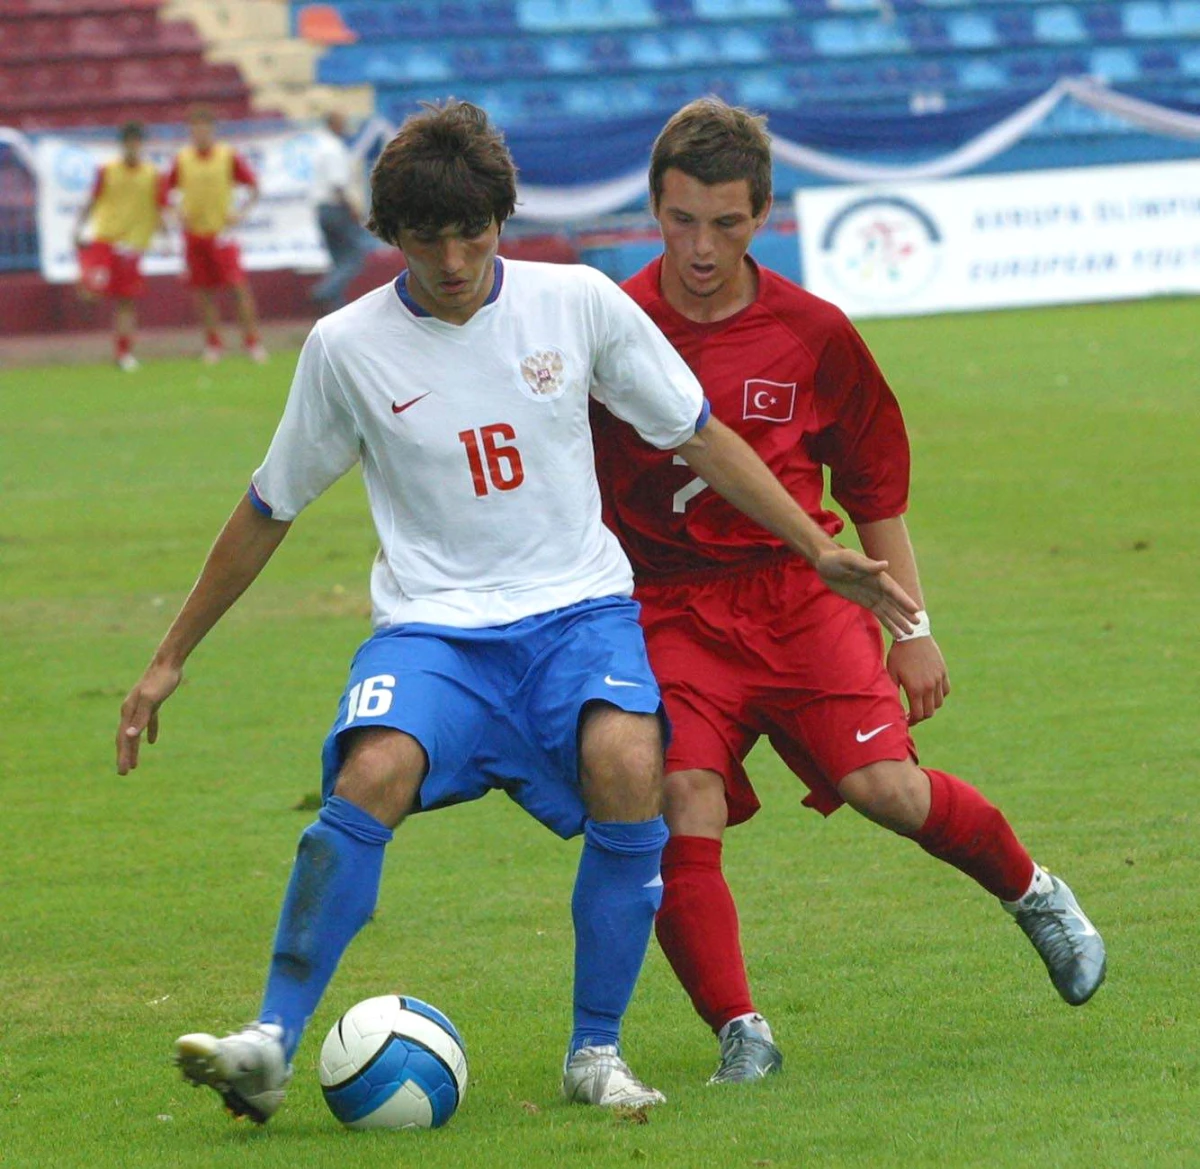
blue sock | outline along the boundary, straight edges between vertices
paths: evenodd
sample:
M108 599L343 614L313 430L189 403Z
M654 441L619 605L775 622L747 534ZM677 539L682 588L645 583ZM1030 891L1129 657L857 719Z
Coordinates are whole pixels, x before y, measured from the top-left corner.
M662 817L650 821L631 823L603 823L587 820L584 831L585 839L572 900L575 940L574 1028L570 1052L589 1045L619 1044L620 1023L632 994L643 963L655 915L663 897L659 860L669 834Z
M290 1063L304 1030L345 949L372 914L377 899L386 844L392 839L393 832L365 811L341 797L332 796L321 809L318 820L302 834L281 913L259 1020L283 1027L286 1056Z

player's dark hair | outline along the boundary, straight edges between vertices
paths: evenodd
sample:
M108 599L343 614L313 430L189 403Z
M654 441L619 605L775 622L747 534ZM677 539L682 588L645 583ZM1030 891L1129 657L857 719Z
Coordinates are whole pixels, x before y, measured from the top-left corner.
M732 107L717 97L709 96L691 102L674 114L657 137L652 150L649 180L652 203L656 208L662 195L663 175L673 167L708 186L743 179L749 182L752 215L758 215L766 205L772 194L772 171L770 142L766 129L766 118L739 107Z
M215 124L216 120L216 113L212 106L201 104L191 107L188 114L188 123L200 123Z
M441 105L425 103L423 111L408 117L380 155L371 174L371 212L366 226L383 241L396 246L400 230L438 231L459 224L467 236L484 231L493 220L500 226L513 212L516 200L516 169L501 132L492 126L481 107L452 99Z
M145 128L142 122L136 121L128 121L119 128L118 135L118 140L123 143L134 139L141 141L145 139Z

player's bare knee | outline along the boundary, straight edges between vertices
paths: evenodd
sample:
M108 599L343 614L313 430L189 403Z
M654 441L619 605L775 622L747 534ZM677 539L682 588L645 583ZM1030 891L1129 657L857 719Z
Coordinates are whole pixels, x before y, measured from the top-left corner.
M636 821L650 819L662 813L663 738L657 715L628 713L611 706L598 704L587 711L580 738L580 761L581 785L586 806L593 819L604 821Z
M343 762L333 792L359 807L390 827L395 827L410 810L427 767L427 759L419 743L409 735L390 728L377 727L357 730L348 735Z
M927 818L929 809L929 778L910 760L882 760L851 772L839 782L838 791L847 804L871 820L897 832L910 834L919 830Z
M727 824L728 810L724 782L720 774L714 771L697 769L671 772L664 778L664 813L669 827L673 835L701 836L720 839Z

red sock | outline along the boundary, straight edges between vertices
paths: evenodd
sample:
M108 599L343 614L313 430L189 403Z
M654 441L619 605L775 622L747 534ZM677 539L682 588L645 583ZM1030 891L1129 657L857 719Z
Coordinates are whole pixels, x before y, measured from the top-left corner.
M249 331L245 333L244 342L245 348L248 349L252 348L259 343L259 334L255 331Z
M132 352L132 337L127 334L117 334L115 338L115 354L118 359Z
M661 907L656 918L656 936L678 979L691 998L696 1011L715 1032L735 1017L754 1012L740 944L736 906L721 869L721 841L697 836L672 836L664 849L661 866L664 887Z
M209 347L218 349L222 348L222 340L219 332L215 330L209 330L206 334L205 345Z
M1034 863L1001 812L972 787L955 776L925 768L931 784L931 807L923 827L911 837L929 854L957 868L976 881L986 890L1002 900L1013 901L1024 895L1033 879Z

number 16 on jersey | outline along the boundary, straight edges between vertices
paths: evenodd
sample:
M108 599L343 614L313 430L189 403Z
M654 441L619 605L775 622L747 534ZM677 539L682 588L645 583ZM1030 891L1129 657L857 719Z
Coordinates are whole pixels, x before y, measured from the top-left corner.
M525 476L519 449L513 443L516 437L515 430L507 422L482 426L476 430L463 430L456 436L464 445L476 497L484 497L493 489L499 491L510 491L522 485Z

